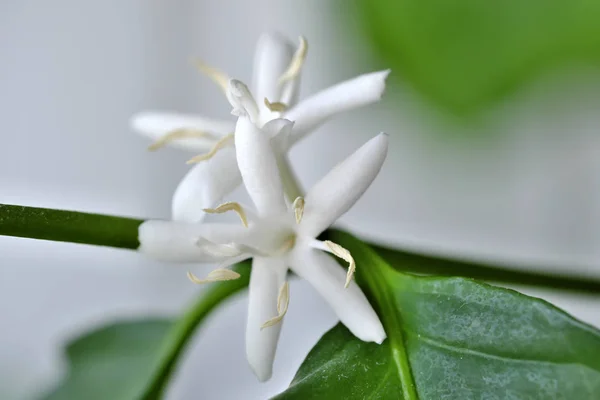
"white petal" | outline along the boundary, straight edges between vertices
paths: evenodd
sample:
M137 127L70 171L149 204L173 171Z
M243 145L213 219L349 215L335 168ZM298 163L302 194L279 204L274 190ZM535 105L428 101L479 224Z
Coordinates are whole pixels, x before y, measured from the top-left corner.
M245 116L249 117L251 121L258 125L260 117L260 110L255 98L246 84L236 79L229 79L226 95L228 100L233 108L230 114L240 117Z
M237 166L235 150L232 146L220 150L211 158L195 165L182 180L175 191L172 201L172 216L173 220L193 222L200 221L205 215L203 208L211 208L232 191L241 183L241 177Z
M294 44L279 34L276 33L272 34L264 34L259 38L256 49L254 61L254 72L252 85L253 91L259 104L262 104L264 97L273 102L279 102L281 97L281 91L278 82L279 78L287 68L291 60L294 53Z
M334 85L302 101L283 116L295 122L292 141L296 142L335 114L347 111L373 103L380 99L385 89L385 81L390 71L386 70L361 75L352 79Z
M131 118L130 123L133 130L156 141L168 133L180 129L194 129L214 135L218 137L231 133L234 129L234 123L229 121L204 118L199 116L164 112L144 112L135 115ZM205 151L211 148L215 141L204 139L187 138L170 142L170 146L190 151L198 152Z
M332 308L342 323L357 337L363 341L380 343L387 337L379 318L355 281L351 281L347 289L345 287L346 273L343 268L336 263L334 259L319 250L312 249L305 246L297 246L290 256L290 268L302 278L307 280L328 303Z
M279 291L285 280L287 269L281 258L274 258L254 257L252 266L249 289L249 300L248 319L246 333L246 351L248 361L253 371L260 381L266 381L271 377L274 358L281 327L280 323L264 329L260 328L265 322L278 315L277 305Z
M247 234L236 243L236 248L242 251L261 256L284 254L293 244L293 233L292 220L285 217L281 218L281 214L264 218L257 218L250 222Z
M265 132L256 127L248 118L239 117L235 133L235 141L237 160L239 168L244 184L260 215L264 215L286 211L286 205L284 199L282 184L278 170L276 159L271 144L271 137Z
M277 118L279 119L274 119L266 123L261 129L271 137L271 144L276 156L285 156L290 146L290 140L292 133L294 123L286 119Z
M220 257L213 253L206 252L197 244L200 238L217 243L228 243L238 240L246 234L245 229L241 224L195 224L182 222L150 220L141 224L139 228L138 237L140 244L139 251L159 260L183 263L189 263L193 262L202 263L221 261L229 257Z
M387 154L388 142L388 134L382 133L370 140L349 157L335 167L315 185L311 188L305 198L304 216L300 227L305 235L315 237L332 224L353 206L371 184L379 172Z

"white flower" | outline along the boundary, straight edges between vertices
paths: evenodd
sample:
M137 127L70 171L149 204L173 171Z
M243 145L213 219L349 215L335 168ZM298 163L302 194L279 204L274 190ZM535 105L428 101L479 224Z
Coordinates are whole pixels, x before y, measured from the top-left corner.
M308 193L305 198L298 198L290 205L286 203L275 155L272 150L270 133L262 131L245 116L238 118L235 136L237 158L244 183L256 209L256 213L251 213L236 203L226 203L211 211L233 210L239 214L243 224L194 223L175 221L147 221L141 225L139 235L140 251L160 259L182 262L221 262L220 268L202 281L189 273L190 279L196 282L235 279L233 271L225 272L225 266L253 257L249 293L249 306L246 339L247 359L257 377L264 381L270 377L282 320L289 300L289 287L286 281L288 268L309 282L331 306L339 318L353 334L362 340L382 343L386 335L379 319L361 290L352 278L355 266L351 253L335 243L315 239L327 228L352 207L374 180L380 169L387 153L388 139L387 134L380 134L369 141L320 180ZM281 131L289 131L292 122L279 119L269 123L271 129L277 128ZM348 274L329 256L322 251L332 253L350 263Z
M278 35L264 34L258 41L254 64L253 92L257 100L252 111L255 123L260 127L277 118L285 118L295 122L293 130L287 136L287 141L278 149L277 161L282 171L287 193L294 198L300 194L289 167L286 154L289 148L333 115L372 103L380 99L385 87L385 79L390 71L383 71L365 74L330 87L297 104L299 80L301 70L307 51L306 41L300 37L300 45L294 53L293 43ZM134 116L131 121L132 127L137 131L155 140L150 149L157 149L167 144L197 153L203 152L203 156L195 157L189 162L197 163L181 181L173 196L173 219L183 221L199 221L205 216L203 209L212 207L242 182L235 158L233 134L234 122L167 112L144 112ZM229 79L227 75L200 62L198 67L216 82L231 101L227 86Z

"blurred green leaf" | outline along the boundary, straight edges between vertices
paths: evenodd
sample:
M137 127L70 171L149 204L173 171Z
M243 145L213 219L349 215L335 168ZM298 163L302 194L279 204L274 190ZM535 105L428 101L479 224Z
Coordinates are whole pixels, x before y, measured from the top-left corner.
M584 62L597 64L600 57L600 2L592 0L510 0L498 1L476 0L356 0L358 16L364 21L367 35L388 67L405 78L424 95L438 105L457 114L470 114L512 92L524 83L553 67Z
M600 393L600 331L578 321L545 301L463 278L418 277L400 273L387 264L365 244L344 233L332 232L330 238L350 250L355 258L359 282L370 298L385 327L389 338L381 345L359 341L340 324L326 334L309 354L288 389L276 399L471 399L477 398L500 399L596 399Z
M49 400L71 400L75 399L98 400L115 400L154 399L161 398L180 358L196 329L209 313L224 300L246 287L249 281L250 263L237 264L233 269L242 276L235 280L212 284L192 307L176 321L161 319L131 321L112 324L86 334L67 345L66 353L69 364L68 375L58 388L44 399Z
M164 319L155 319L115 323L86 334L67 345L66 354L70 365L68 377L58 389L48 396L46 400L62 400L87 399L91 400L124 399L137 399L148 383L149 379L160 364L160 352L162 343L173 325L172 321Z

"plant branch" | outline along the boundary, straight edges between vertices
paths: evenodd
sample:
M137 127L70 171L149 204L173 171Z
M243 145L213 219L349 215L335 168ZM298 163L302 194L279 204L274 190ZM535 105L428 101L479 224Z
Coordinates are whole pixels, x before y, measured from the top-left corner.
M80 212L32 207L0 204L0 235L86 244L106 246L129 249L135 249L139 248L138 233L138 227L144 220Z
M136 219L70 211L0 204L0 235L97 245L131 249L137 249L139 245L138 238L138 227L144 221ZM600 294L600 280L563 273L547 273L528 271L505 267L422 254L370 244L378 253L397 269L414 273L447 276L460 276L501 283L518 284L580 292Z
M199 325L204 321L205 317L223 301L246 287L249 283L250 263L246 262L239 264L232 268L242 276L238 279L211 285L200 297L177 321L164 341L161 351L159 366L152 377L140 399L147 400L164 398L167 385L176 369L177 363Z

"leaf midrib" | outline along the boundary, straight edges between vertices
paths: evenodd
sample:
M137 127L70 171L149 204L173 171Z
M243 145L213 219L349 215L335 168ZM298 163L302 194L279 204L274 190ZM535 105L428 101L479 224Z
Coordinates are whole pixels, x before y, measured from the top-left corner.
M402 389L403 398L407 400L418 400L414 378L412 373L404 339L401 318L395 310L395 303L392 295L389 291L389 287L386 281L385 272L381 271L382 265L378 264L365 275L366 280L370 283L373 289L374 296L377 301L382 312L380 314L382 321L387 333L393 360L395 364Z

